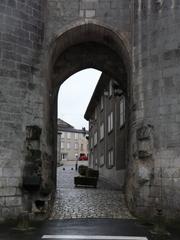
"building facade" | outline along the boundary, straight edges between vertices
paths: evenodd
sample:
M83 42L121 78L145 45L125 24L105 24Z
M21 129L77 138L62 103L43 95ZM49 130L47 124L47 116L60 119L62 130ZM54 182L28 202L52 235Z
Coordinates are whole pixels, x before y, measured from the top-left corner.
M86 138L86 137L88 133L85 129L76 129L72 126L66 122L61 119L58 119L58 125L57 144L57 162L59 166L60 164L60 162L64 160L76 160L76 155L80 157L80 153L84 153L84 154L88 155L88 142Z
M120 188L124 187L125 174L127 162L126 155L126 143L125 134L127 127L125 117L125 96L119 88L114 80L107 76L102 74L91 99L85 114L85 118L89 121L89 144L90 154L89 163L90 167L94 168L99 170L100 174L105 177L110 181L116 183Z

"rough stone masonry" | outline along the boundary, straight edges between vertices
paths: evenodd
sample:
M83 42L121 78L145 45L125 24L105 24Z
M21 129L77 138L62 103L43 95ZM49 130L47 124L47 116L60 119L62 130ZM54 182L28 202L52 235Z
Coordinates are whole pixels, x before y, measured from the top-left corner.
M129 208L135 215L143 217L154 217L159 211L166 219L175 219L180 217L180 83L180 34L179 30L180 20L180 0L36 0L0 0L0 163L0 220L15 217L25 212L35 216L37 212L48 212L55 188L56 176L56 139L57 95L60 85L71 75L80 70L90 67L96 68L108 74L117 80L126 95L128 106L127 114L128 118L127 145L126 198Z

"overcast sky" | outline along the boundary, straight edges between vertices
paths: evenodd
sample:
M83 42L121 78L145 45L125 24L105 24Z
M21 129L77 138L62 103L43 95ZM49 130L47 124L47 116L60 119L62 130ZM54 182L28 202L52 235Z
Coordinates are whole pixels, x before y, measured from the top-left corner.
M88 128L88 122L84 119L84 115L90 100L101 74L101 72L94 69L87 69L82 71L81 71L73 75L64 82L61 86L58 97L58 117L62 119L78 129L80 129L85 126L87 130Z

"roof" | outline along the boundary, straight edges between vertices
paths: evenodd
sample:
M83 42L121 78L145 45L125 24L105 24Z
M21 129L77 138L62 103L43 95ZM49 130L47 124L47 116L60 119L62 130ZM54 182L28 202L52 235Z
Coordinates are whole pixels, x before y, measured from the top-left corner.
M57 126L58 124L58 130L59 128L64 129L68 129L66 128L74 129L74 127L68 123L61 119L58 119Z
M88 132L85 128L79 129L74 128L73 126L61 119L58 119L58 124L57 122L58 126L58 133L63 132L70 132L79 133L83 133L88 134Z
M105 89L107 89L109 82L111 78L107 75L102 73L100 78L97 84L92 96L85 113L84 118L87 120L89 120L92 114L92 113L97 105L100 99L100 98L103 93Z

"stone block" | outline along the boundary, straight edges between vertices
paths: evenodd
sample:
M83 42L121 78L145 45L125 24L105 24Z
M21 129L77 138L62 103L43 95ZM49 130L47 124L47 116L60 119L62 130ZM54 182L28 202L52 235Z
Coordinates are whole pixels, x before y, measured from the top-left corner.
M2 219L14 219L12 218L16 219L19 215L21 212L22 214L23 208L21 206L15 206L11 207L3 207L2 210ZM1 219L1 215L0 217Z
M79 15L79 0L67 0L65 1L59 1L58 3L58 7L61 14L61 16L67 17L71 18L76 17ZM52 12L52 14L57 10L55 9L53 9Z
M4 187L8 186L7 183L7 178L5 178L1 177L0 184L0 188L4 188Z
M0 197L0 207L4 207L5 203L5 197Z
M14 0L8 0L7 2L7 6L14 8L16 8L16 1Z
M111 0L110 3L111 8L115 9L119 7L119 5L120 1L116 0Z
M109 0L99 0L99 3L98 8L101 9L106 9L106 11L110 10L111 8L110 9L111 4L111 1Z
M20 178L8 178L7 181L7 185L10 187L19 187L20 183Z
M91 18L95 17L96 13L96 11L94 10L85 10L85 17L87 18Z
M57 1L51 0L49 2L48 0L48 5L51 7L56 8L57 6Z
M93 10L94 9L95 10L97 8L98 4L98 0L82 0L80 7L80 9L89 10Z
M8 178L15 177L21 177L21 172L20 168L16 167L16 168L9 167L11 168L3 168L3 177L10 177Z
M84 10L80 10L79 13L79 17L84 17L85 15L85 11Z
M17 206L21 206L22 202L22 198L18 196L15 196L11 197L6 197L5 199L5 203L7 207L11 206L9 207Z
M13 187L5 186L7 187L0 188L0 194L1 198L3 196L12 196L16 194L16 189L17 188Z

